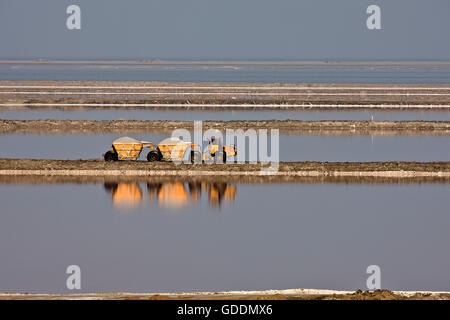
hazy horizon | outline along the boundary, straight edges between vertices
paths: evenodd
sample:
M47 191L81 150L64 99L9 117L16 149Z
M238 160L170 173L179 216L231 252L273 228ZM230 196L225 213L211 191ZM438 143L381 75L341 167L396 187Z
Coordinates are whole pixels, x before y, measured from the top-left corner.
M279 62L312 63L316 62L325 63L329 62L330 63L372 62L378 63L379 62L450 62L450 58L446 59L361 59L307 59L309 58L301 59L295 59L273 58L268 59L246 58L217 58L213 57L207 58L182 58L136 57L114 57L110 58L92 57L85 57L81 58L71 57L38 57L17 58L15 57L1 57L0 62L5 61L26 61L41 62L37 60L53 62L75 61L90 61L107 62L112 61L135 62L151 62L151 60L155 60L154 62L220 62Z
M210 0L171 1L155 0L150 1L134 0L125 2L120 0L76 1L42 0L38 1L22 0L3 0L0 4L0 59L100 60L136 60L149 59L199 61L198 60L291 61L450 61L450 44L448 40L450 31L450 2L446 0L423 1L419 0L399 0L394 2L385 0L303 0L281 0L276 2L269 0L226 1ZM381 30L370 30L366 27L367 7L373 3L381 7ZM66 25L68 16L66 8L73 3L81 7L81 30L69 30Z

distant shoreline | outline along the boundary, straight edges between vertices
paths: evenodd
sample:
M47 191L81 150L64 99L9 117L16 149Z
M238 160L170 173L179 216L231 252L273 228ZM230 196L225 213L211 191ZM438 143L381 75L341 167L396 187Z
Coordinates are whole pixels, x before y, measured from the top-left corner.
M240 120L224 121L217 120L213 121L202 121L203 129L215 129L224 131L228 129L236 130L240 129L244 130L251 129L257 130L266 129L278 129L280 132L298 134L331 135L450 135L450 121L322 121L282 120ZM141 132L169 133L176 129L182 128L193 131L194 121L179 121L157 120L150 121L140 120L16 120L6 120L0 119L0 134L23 133L56 134L79 134L112 132L116 133Z
M271 83L261 84L241 83L201 82L121 81L62 81L42 80L30 81L0 81L0 109L46 108L94 108L155 109L204 110L208 109L223 110L241 109L246 110L281 110L285 109L296 110L367 110L380 109L415 110L420 109L427 110L450 109L450 86L434 84L409 85L403 84L335 84L331 83L321 84L287 84Z
M354 291L324 290L312 289L288 289L286 290L242 291L212 292L185 292L163 293L129 293L125 292L105 293L54 294L0 293L0 300L77 300L81 299L86 300L194 300L262 300L364 300L450 300L450 292L416 291L402 291L376 290L371 292L358 290Z
M151 59L127 60L86 60L42 59L0 59L0 64L9 64L48 65L60 64L69 65L148 65L152 66L157 65L214 65L218 66L222 65L226 66L241 65L256 65L293 66L344 66L367 65L381 66L404 65L421 65L425 66L434 65L450 65L450 61L413 60L409 61L402 60L400 61L386 61L368 60L342 61L338 60L334 61L296 60L264 60L259 61L243 60L173 60Z

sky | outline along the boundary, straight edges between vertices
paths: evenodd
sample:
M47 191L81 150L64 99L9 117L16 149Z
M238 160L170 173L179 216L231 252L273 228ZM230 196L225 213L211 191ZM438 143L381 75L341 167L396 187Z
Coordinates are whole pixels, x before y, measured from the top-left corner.
M0 59L114 59L231 60L450 60L450 0L385 0L167 0L0 0ZM76 4L81 8L81 30L69 30L65 24L69 16L66 12L67 6ZM369 30L365 24L369 15L365 12L369 5L378 5L381 10L381 30Z

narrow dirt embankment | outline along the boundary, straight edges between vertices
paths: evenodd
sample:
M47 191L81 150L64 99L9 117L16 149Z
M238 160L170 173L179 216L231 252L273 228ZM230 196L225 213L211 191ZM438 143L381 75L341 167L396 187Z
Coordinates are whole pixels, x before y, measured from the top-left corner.
M349 162L283 162L278 164L278 171L263 171L270 166L263 164L236 163L232 164L182 164L178 165L171 162L155 162L135 161L105 162L99 159L91 160L38 160L16 159L0 159L0 176L98 176L173 177L219 177L224 180L230 177L246 177L250 176L261 177L314 177L352 177L389 178L410 179L437 178L446 181L450 180L450 162Z
M263 120L259 121L235 120L233 121L203 121L201 127L205 130L213 128L223 131L230 129L236 130L241 129L245 131L249 129L259 130L264 129L277 129L285 133L324 134L349 135L355 134L400 135L425 135L429 134L442 135L450 134L450 121L349 121L313 121L291 120ZM74 134L91 133L112 132L116 133L129 132L143 133L148 132L169 132L181 128L193 130L195 122L189 121L161 121L115 120L0 120L0 133L35 133L56 134L69 133Z
M445 184L450 182L450 178L444 176L420 177L396 177L346 176L332 176L328 175L316 176L253 176L249 175L243 176L216 176L212 175L206 176L127 176L85 176L37 175L0 175L0 184L21 184L25 185L56 184L97 184L120 183L156 183L154 184L180 182L197 183L201 182L218 183L245 184L316 184L324 183L343 184L411 184L424 183Z
M250 110L254 108L265 109L309 109L314 108L329 109L391 109L448 109L450 104L450 89L448 85L360 84L292 84L204 83L132 82L69 81L0 81L0 106L14 109L26 107L41 108L128 108L161 109L167 108L187 110L194 109L239 109Z
M110 162L106 162L100 159L84 160L41 160L0 158L0 169L5 170L120 170L124 171L129 170L179 171L180 174L184 171L188 170L193 171L217 171L246 172L257 171L269 165L260 163L254 164L247 163L219 164L177 164L170 162L125 161ZM450 172L450 162L279 162L279 172L312 171L320 171L324 172L331 171L359 171L363 172L382 171L413 171L436 172Z

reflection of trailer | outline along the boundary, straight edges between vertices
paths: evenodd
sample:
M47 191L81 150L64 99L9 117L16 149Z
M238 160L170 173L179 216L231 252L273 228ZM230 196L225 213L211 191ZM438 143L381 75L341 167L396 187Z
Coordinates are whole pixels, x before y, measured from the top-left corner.
M209 202L213 207L219 207L223 201L230 202L234 201L236 198L236 186L221 182L192 182L186 183L179 181L173 182L147 183L147 188L151 199L157 199L160 204L167 207L181 207L186 205L189 203L197 203L202 192L207 190Z
M114 206L121 207L132 207L137 205L143 200L143 196L140 186L135 182L125 182L115 183L107 182L104 186L106 190L108 190L111 194L112 199Z
M214 207L220 207L223 201L228 202L233 202L236 198L236 186L228 184L224 182L198 182L200 181L186 183L181 181L165 181L163 182L147 182L148 198L151 201L157 201L162 207L179 208L192 204L198 203L201 193L207 192L210 205ZM141 187L137 181L129 181L127 182L105 182L104 187L110 194L112 199L113 205L118 208L135 207L145 201L146 196L143 193Z
M206 152L202 153L198 144L183 141L178 138L174 137L167 138L163 140L155 147L152 142L141 141L127 137L122 137L114 141L109 151L104 156L105 161L132 160L137 160L139 157L143 148L151 149L147 155L147 160L152 162L157 161L172 161L170 160L181 161L184 159L189 159L193 162L202 161L221 161L226 162L226 156L236 156L236 145L231 145L227 146L222 144L221 140L212 138L210 141ZM186 155L189 150L190 154Z

